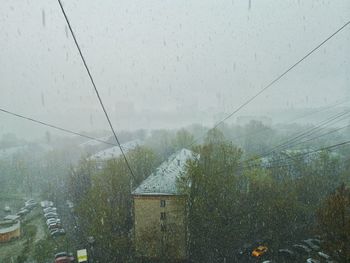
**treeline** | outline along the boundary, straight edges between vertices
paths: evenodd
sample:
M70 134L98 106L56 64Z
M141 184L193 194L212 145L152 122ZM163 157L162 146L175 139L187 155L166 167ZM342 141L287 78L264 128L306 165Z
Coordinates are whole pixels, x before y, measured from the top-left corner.
M294 158L293 163L285 156L285 162L289 163L289 169L294 169L298 177L293 176L283 167L278 167L267 169L257 166L250 167L242 162L242 151L224 138L221 132L211 131L203 145L199 146L194 150L202 157L190 164L184 186L191 182L191 187L184 188L189 198L189 244L190 258L197 262L222 262L226 259L230 262L238 262L237 253L245 244L253 244L258 241L267 243L272 251L297 243L301 240L317 235L327 239L326 232L331 230L325 229L318 224L318 215L324 214L322 204L327 197L335 191L336 187L349 180L350 170L342 168L340 158L332 158L329 153L323 152L308 162L300 158ZM343 239L338 230L339 235L335 238ZM350 238L349 231L344 233ZM350 209L349 203L346 209ZM334 207L328 207L331 211ZM331 254L335 250L330 250ZM343 249L342 253L346 253Z
M187 195L188 211L188 248L190 260L194 262L235 262L237 253L244 245L261 240L267 241L272 251L285 245L292 244L310 236L319 235L326 240L330 240L330 234L337 225L332 225L329 218L332 213L341 213L335 203L327 200L333 196L338 186L348 184L350 173L349 164L339 155L335 156L327 152L322 152L306 162L303 158L293 157L293 161L283 155L275 157L280 161L289 163L288 169L282 166L265 168L256 161L254 167L244 162L244 151L226 138L223 131L211 130L203 138L200 144L195 142L190 132L182 130L171 134L161 131L150 137L145 145L129 152L127 156L134 173L134 179L130 174L123 160L117 159L108 161L102 169L98 169L93 161L82 160L78 168L73 169L67 182L68 195L74 203L82 242L87 244L86 240L90 236L94 237L93 256L101 262L134 262L132 238L132 202L131 191L144 179L153 172L156 167L173 152L189 145L193 145L192 150L199 154L200 158L188 164L188 172L178 183L178 187ZM342 240L341 247L350 239L350 232L340 233L343 228L339 228L332 240ZM337 252L340 259L348 257L343 250ZM332 254L337 249L332 246L326 245ZM344 204L344 209L350 209L348 202Z

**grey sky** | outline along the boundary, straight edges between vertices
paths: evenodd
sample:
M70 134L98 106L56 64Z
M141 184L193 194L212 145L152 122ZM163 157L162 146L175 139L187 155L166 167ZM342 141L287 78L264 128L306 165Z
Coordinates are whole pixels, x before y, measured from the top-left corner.
M248 1L117 1L113 0L95 1L88 0L72 1L65 0L64 6L103 99L112 116L115 129L168 127L173 119L177 126L193 122L209 124L215 114L233 110L307 52L350 19L350 2L346 0L340 1L253 1L249 10ZM58 4L55 0L31 1L3 1L0 11L0 107L76 130L108 129L107 125L72 38L68 32ZM315 107L328 104L350 94L350 27L344 30L281 81L248 106L241 114L258 113L273 108L304 107ZM20 136L27 132L41 136L47 129L22 121L15 120L0 113L0 133L16 131Z

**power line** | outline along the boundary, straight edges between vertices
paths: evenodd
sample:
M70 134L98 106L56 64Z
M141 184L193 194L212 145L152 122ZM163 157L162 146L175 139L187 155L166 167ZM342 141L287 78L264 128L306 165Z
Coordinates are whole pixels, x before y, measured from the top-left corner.
M38 124L42 125L58 130L75 135L93 140L99 142L110 145L115 146L119 146L116 144L112 143L96 138L80 133L64 128L45 122L29 117L16 113L0 108L0 111L7 114L24 119Z
M350 20L342 26L324 40L295 63L284 71L284 72L274 79L269 83L262 89L246 101L231 113L223 119L214 125L214 126L211 130L216 128L223 123L228 119L238 112L252 101L261 94L277 82L297 66L327 42L333 37L350 24ZM191 146L194 144L192 142ZM198 139L194 141L196 142Z
M296 157L308 155L314 153L332 149L334 148L338 148L338 147L350 144L350 140L349 140L347 141L346 141L332 145L309 151L304 153L299 153L292 156L295 157ZM288 166L292 164L291 162L286 162L286 160L284 159L280 159L276 160L272 160L272 162L270 163L275 164L269 167L269 168L282 167ZM249 168L257 166L257 164L254 164L246 166L246 168ZM290 159L294 159L292 157L288 156L286 156ZM277 162L277 166L276 164Z
M326 126L333 122L335 120L345 115L350 113L350 111L347 111L333 115L325 120L321 121L317 126L310 129L307 129L299 133L294 134L293 137L275 146L255 157L247 159L241 162L248 162L256 160L267 156L273 153L277 150L279 149L281 151L287 147L291 146L300 140L312 134L321 130Z
M346 115L350 113L350 111L347 111L340 114L337 114L330 117L320 123L315 127L306 130L298 134L294 137L273 147L269 150L261 155L261 157L267 156L268 155L279 149L284 149L292 145L300 139L302 139L312 134L321 130L328 125L333 122L337 119Z
M289 121L289 123L292 123L297 120L305 118L318 113L329 110L330 109L340 105L344 103L349 101L349 97L347 97L345 98L337 101L323 108L316 110L310 112L299 116ZM248 138L268 130L272 128L269 126L264 126L263 128L253 133L251 133L247 135L242 135L236 136L230 139L231 141L237 139L245 137L249 137Z
M83 55L80 47L78 43L72 28L68 18L62 5L61 0L57 0L61 8L63 14L68 26L80 55L91 82L95 91L97 97L105 115L117 143L124 158L126 164L130 172L130 173L134 180L136 180L135 176L127 159L123 149L122 148L118 138L111 122L106 110L94 81L94 80L87 65L86 61Z
M314 150L304 153L297 154L292 157L302 156L308 155L313 153L327 150L350 144L350 140L332 145ZM281 167L287 167L291 165L292 163L291 161L287 162L286 161L285 159L280 159L278 160L272 161L272 163L277 163L277 165L273 165L268 167L268 169L272 168ZM242 161L236 168L242 171L243 168L251 168L256 167L259 165L257 164L252 164L245 166L242 165ZM227 169L224 169L215 173L216 174L220 175L221 174L227 173ZM293 158L289 156L286 156L290 158L288 159L293 159Z
M333 130L328 132L315 137L309 139L304 141L302 141L298 143L293 145L293 146L305 143L306 142L307 142L317 139L321 137L328 136L326 135L332 134L339 131L339 130L343 130L344 129L350 127L350 123L349 125L344 126Z
M218 126L226 120L230 118L244 107L269 88L275 83L285 76L285 75L293 69L308 57L323 45L338 33L343 29L350 24L350 21L346 23L341 27L324 40L318 45L310 51L304 56L286 70L276 78L273 80L261 90L241 105L235 110L227 116L222 120L220 121L215 125L214 125L213 129L217 128Z

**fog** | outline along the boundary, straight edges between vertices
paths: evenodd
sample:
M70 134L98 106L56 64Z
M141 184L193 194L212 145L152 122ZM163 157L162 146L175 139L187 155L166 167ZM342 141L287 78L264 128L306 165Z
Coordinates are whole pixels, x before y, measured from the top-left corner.
M350 61L350 1L261 1L246 0L212 1L204 0L180 1L2 0L0 13L0 262L25 263L53 262L138 263L144 262L241 263L350 262Z
M195 123L211 126L219 119L235 109L326 38L349 19L350 3L345 1L147 1L63 1L66 11L96 83L116 130L175 128ZM0 65L1 86L0 107L5 109L76 131L108 130L108 126L57 2L53 1L2 1L0 12ZM291 112L302 112L307 109L323 107L350 96L349 79L350 59L350 28L345 28L305 61L229 120L234 123L239 116L267 115L277 122L283 120L287 122ZM21 137L32 138L43 136L48 129L1 113L0 133L13 132ZM281 116L280 111L290 113ZM341 106L350 106L348 101Z

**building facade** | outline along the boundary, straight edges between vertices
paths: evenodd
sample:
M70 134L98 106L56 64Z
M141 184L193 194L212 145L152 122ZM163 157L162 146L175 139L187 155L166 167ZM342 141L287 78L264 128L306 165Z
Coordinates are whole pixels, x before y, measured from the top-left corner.
M169 262L184 261L188 258L187 251L187 224L186 197L181 194L177 186L177 179L185 174L187 165L187 160L195 158L194 153L186 149L183 149L170 157L166 162L162 163L155 173L152 174L145 180L141 184L133 193L134 213L134 243L137 256L142 258L155 259L165 259Z
M21 233L20 225L20 221L1 221L0 224L0 243L9 241L16 238L19 238Z

